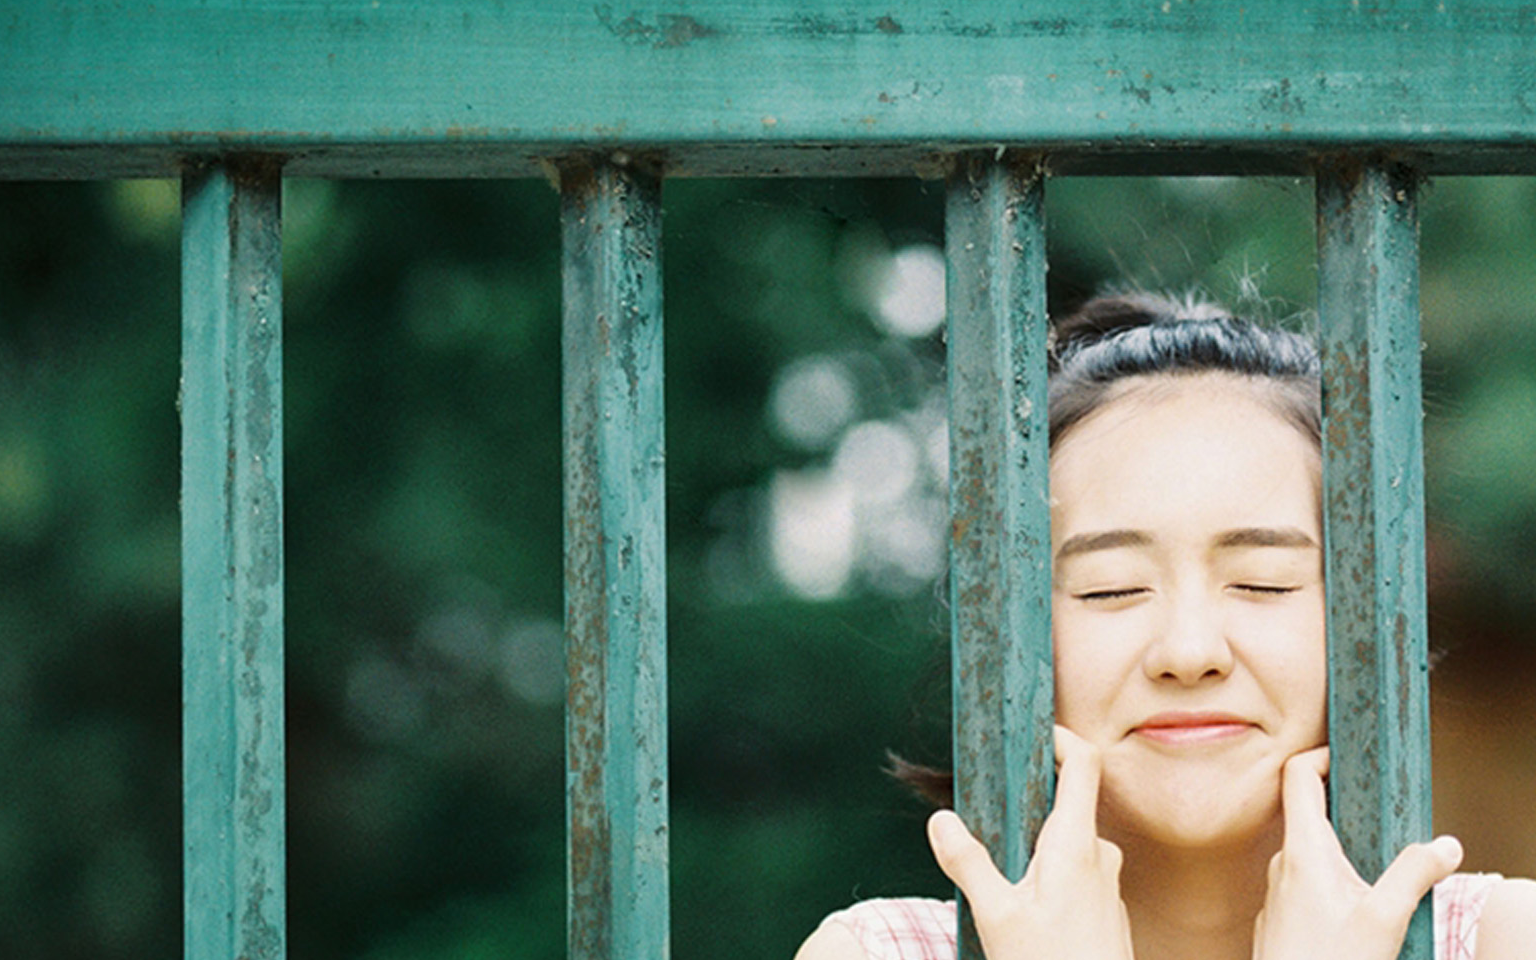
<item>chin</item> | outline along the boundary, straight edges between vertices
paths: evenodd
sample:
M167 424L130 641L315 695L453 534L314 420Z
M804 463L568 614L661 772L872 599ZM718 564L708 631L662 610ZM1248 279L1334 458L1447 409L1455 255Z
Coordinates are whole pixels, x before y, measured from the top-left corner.
M1234 777L1229 771L1184 771L1177 777L1124 773L1107 768L1101 794L1100 817L1101 833L1123 844L1126 840L1139 839L1166 847L1188 849L1244 846L1271 838L1282 821L1279 770L1265 771L1254 770Z

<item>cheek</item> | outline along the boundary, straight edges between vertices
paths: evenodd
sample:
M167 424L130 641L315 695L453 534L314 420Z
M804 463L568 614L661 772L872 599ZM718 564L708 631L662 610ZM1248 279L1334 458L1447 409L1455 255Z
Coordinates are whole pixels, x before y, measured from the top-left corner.
M1302 617L1298 628L1307 639L1303 647L1306 654L1302 668L1305 675L1303 690L1300 694L1304 708L1308 710L1314 721L1312 743L1319 744L1326 742L1328 663L1326 639L1326 616L1324 599L1319 592L1315 606L1311 606Z
M1312 734L1310 739L1311 745L1320 745L1326 743L1328 738L1327 721L1327 681L1328 677L1326 652L1319 657L1312 671L1308 686L1307 708L1312 712Z
M1250 645L1254 675L1271 700L1285 715L1298 749L1326 743L1327 680L1328 669L1321 605L1316 610L1297 611L1296 615L1271 621L1255 628L1251 634L1256 642Z
M1117 695L1126 685L1127 671L1135 668L1135 658L1124 655L1134 647L1113 636L1106 636L1101 628L1095 633L1084 630L1083 617L1059 613L1053 619L1056 713L1057 721L1092 742L1104 743L1103 731L1110 728L1113 705Z
M1308 663L1287 680L1286 689L1279 692L1277 698L1281 700L1294 732L1297 747L1302 749L1326 743L1327 729L1326 662Z
M1063 657L1058 648L1055 658L1055 681L1054 688L1056 721L1081 735L1087 735L1088 731L1083 724L1089 711L1087 705L1096 698L1087 683L1088 677L1073 661L1071 657Z

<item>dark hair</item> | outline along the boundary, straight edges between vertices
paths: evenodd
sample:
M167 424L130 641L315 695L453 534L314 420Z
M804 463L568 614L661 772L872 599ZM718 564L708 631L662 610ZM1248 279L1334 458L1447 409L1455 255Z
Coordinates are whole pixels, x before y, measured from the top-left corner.
M1321 443L1320 363L1316 347L1305 335L1236 317L1215 303L1135 292L1094 298L1053 324L1048 402L1049 441L1052 449L1078 424L1117 395L1116 386L1129 378L1220 373L1251 379L1277 414L1293 424L1320 449ZM947 807L953 804L953 777L950 771L912 763L890 752L886 772L938 807Z
M1050 440L1053 448L1075 425L1105 403L1119 381L1138 376L1175 376L1223 372L1266 384L1266 397L1279 415L1291 422L1319 447L1321 439L1320 366L1315 344L1304 335L1238 318L1216 304L1192 299L1181 300L1141 293L1096 298L1056 324L1048 409Z

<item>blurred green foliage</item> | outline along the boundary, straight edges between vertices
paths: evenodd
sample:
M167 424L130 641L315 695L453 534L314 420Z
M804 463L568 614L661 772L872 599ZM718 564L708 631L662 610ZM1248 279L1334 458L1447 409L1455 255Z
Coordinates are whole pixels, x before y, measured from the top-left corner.
M398 960L563 955L558 203L545 183L295 183L284 200L290 950L293 956ZM942 584L854 576L828 599L805 599L774 574L769 490L775 476L827 466L837 442L793 443L768 413L776 379L794 361L829 356L851 374L854 422L907 417L931 400L942 373L942 337L895 337L875 322L867 282L892 249L942 241L942 185L918 181L688 181L669 184L665 198L674 955L785 958L824 913L858 896L945 891L921 840L922 811L879 774L886 748L942 763L948 698ZM174 183L10 184L0 189L0 828L0 955L19 960L169 956L179 952L178 196ZM1536 181L1491 179L1433 185L1423 207L1432 538L1437 604L1518 619L1536 614L1529 572L1536 567L1536 269ZM1310 184L1294 180L1062 180L1051 186L1051 299L1064 307L1113 282L1176 290L1197 286L1247 311L1309 322L1315 287Z

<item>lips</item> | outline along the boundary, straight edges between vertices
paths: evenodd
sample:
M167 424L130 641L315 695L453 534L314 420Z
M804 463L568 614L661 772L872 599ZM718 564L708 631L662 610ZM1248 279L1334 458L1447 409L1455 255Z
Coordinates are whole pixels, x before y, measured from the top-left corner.
M1216 742L1241 736L1257 726L1240 716L1217 712L1168 711L1150 717L1130 731L1135 735L1160 744L1172 746L1192 745Z

